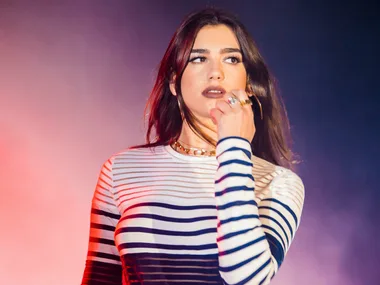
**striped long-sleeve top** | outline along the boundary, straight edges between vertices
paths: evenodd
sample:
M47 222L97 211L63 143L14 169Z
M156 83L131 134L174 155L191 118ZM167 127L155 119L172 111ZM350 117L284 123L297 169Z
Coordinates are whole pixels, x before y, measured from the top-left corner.
M128 149L112 156L103 165L92 201L89 247L82 284L131 284L135 285L190 284L268 284L278 270L299 226L304 198L304 187L300 177L290 170L273 164L252 155L249 142L239 137L229 137L219 141L216 148L216 157L196 157L178 153L169 146L158 146L153 149L145 148Z

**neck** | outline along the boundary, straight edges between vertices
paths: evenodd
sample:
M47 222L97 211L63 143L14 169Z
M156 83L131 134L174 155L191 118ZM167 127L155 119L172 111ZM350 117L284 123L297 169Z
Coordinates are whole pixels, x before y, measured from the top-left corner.
M208 151L215 150L215 146L209 143L202 139L193 132L190 128L186 120L184 120L180 136L179 136L178 140L183 146L188 147L203 149L207 150ZM216 141L217 139L217 134L215 128L215 126L211 126L205 125L207 126L200 126L202 131Z

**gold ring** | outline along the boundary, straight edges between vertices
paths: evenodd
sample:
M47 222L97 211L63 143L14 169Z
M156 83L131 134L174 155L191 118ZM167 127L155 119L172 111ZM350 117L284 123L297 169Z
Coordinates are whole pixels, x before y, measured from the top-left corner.
M240 101L241 106L250 105L252 105L252 101L249 99L245 99Z

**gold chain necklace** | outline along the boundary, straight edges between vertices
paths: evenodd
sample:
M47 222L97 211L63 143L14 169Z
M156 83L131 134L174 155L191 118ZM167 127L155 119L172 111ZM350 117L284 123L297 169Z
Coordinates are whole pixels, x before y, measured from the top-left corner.
M209 151L204 149L192 148L193 147L187 148L182 145L182 144L177 141L175 141L173 145L174 150L178 151L178 149L186 153L187 154L191 154L195 156L215 156L216 154L215 150L213 150Z

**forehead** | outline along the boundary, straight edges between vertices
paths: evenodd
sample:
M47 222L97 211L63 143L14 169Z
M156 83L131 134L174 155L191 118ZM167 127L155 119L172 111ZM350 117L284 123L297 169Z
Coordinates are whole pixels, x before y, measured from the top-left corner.
M216 48L220 49L221 48L240 48L239 43L235 35L232 30L228 27L224 25L218 25L214 26L208 25L201 28L196 37L193 48L205 48L209 49Z

